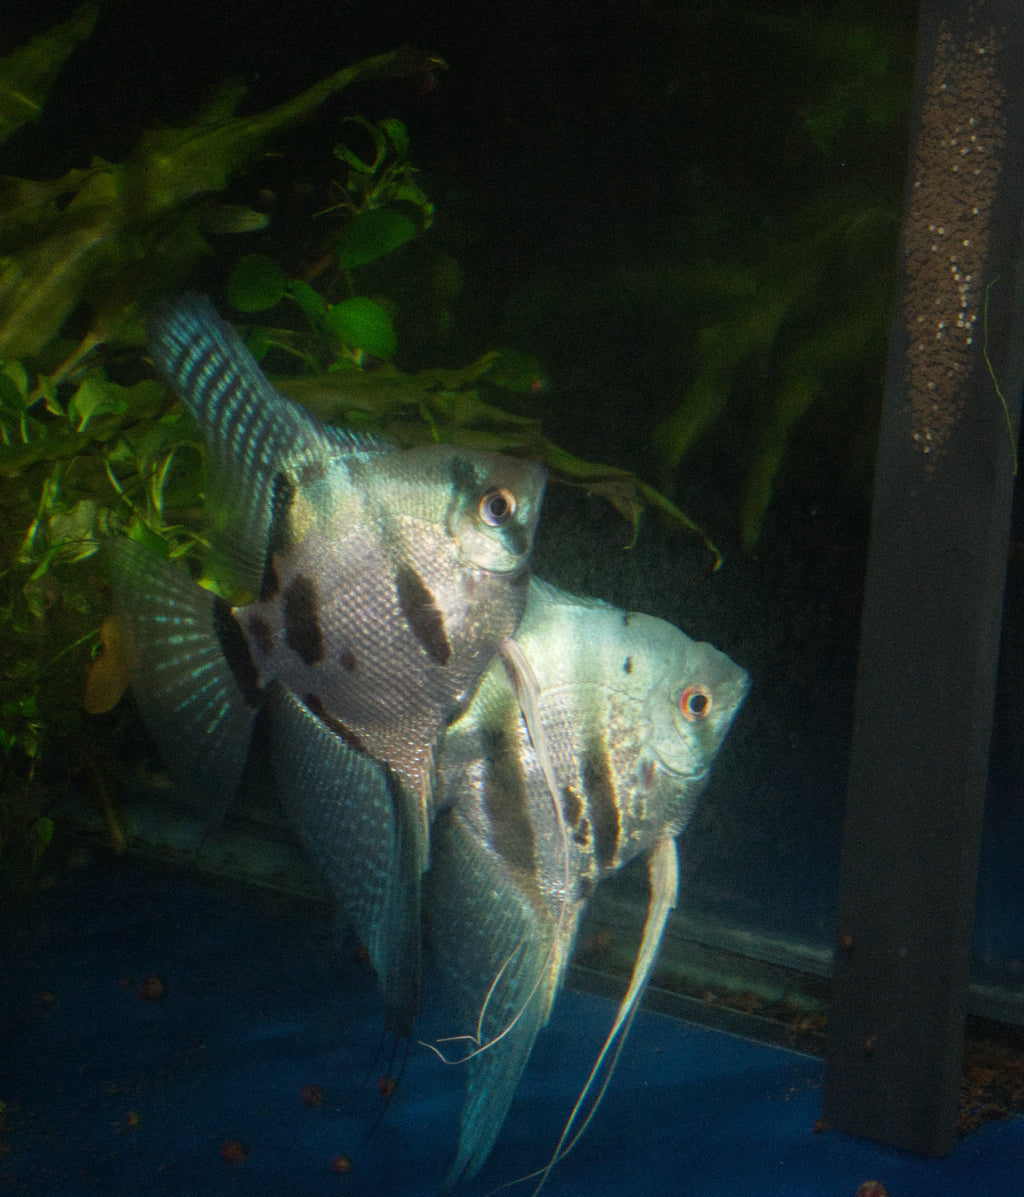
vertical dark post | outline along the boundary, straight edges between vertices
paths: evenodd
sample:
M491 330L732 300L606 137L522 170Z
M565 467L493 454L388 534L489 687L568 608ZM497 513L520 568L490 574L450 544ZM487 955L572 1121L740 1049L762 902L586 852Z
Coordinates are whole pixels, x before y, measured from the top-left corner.
M1024 22L1018 0L923 1L900 284L891 337L864 607L841 875L839 917L823 1113L832 1126L930 1155L951 1151L955 1137L977 868L985 789L1024 357L1024 278L1020 264L1024 176Z

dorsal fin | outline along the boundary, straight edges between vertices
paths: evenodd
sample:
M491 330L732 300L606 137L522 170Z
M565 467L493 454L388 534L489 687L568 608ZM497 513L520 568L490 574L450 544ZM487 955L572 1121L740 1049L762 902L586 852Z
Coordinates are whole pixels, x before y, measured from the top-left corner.
M154 311L149 322L150 350L155 364L192 412L208 444L209 497L214 510L213 545L231 571L230 585L255 594L262 580L278 478L283 473L293 486L314 475L341 454L391 449L384 439L330 429L279 393L267 380L235 330L218 316L209 300L191 293Z

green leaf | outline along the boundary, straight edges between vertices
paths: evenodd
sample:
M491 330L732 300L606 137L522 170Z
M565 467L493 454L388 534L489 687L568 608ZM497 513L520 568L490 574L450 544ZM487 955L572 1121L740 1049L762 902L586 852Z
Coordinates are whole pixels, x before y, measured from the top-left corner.
M536 393L545 389L548 384L542 367L537 357L513 349L503 348L497 351L493 362L486 374L486 380L496 386L509 391L521 393Z
M380 128L361 116L351 116L344 119L343 124L353 124L365 130L374 144L374 160L370 162L364 161L343 142L334 148L334 155L360 173L370 175L374 173L386 154L387 148Z
M397 337L387 312L377 302L365 297L355 297L332 306L326 316L324 325L347 344L385 359L391 358L397 349Z
M22 364L17 361L9 361L4 364L0 373L13 383L22 397L27 398L29 391L29 380L27 372Z
M121 414L128 410L129 404L121 393L123 389L101 377L91 375L85 378L70 401L68 413L71 419L76 421L77 431L82 431L92 417L99 414Z
M321 294L305 281L297 279L291 279L288 284L291 296L314 325L319 325L323 320L328 310L328 304Z
M0 410L20 415L25 409L24 396L15 383L6 372L0 372Z
M384 256L416 236L418 231L412 220L403 214L389 209L376 209L358 215L339 239L335 250L340 264L345 270L367 264Z
M51 843L55 827L53 819L49 817L44 816L39 818L34 822L33 827L40 847L43 851Z
M99 10L98 4L87 4L80 7L70 19L15 50L11 55L0 61L0 141L4 140L24 124L38 119L50 88L67 58L79 43L91 35Z
M245 343L257 362L261 361L272 345L272 336L266 327L257 325L252 328L249 334L245 339Z
M393 147L398 158L403 159L407 156L410 145L409 135L405 124L396 118L390 118L381 122L384 130Z
M168 557L169 553L168 543L150 529L139 519L134 519L127 532L128 537L142 544L151 551L164 558Z
M284 270L271 258L261 253L253 253L242 258L228 277L226 288L227 300L239 311L247 313L262 312L278 303L286 293L288 285Z
M87 169L69 171L63 178L46 183L0 178L0 358L25 358L37 354L58 335L67 317L86 300L95 322L82 342L83 352L122 335L141 344L140 312L158 295L179 290L198 258L209 249L202 238L196 202L225 188L234 173L263 154L270 143L309 117L329 96L361 80L399 77L431 68L432 57L405 46L340 71L275 108L242 117L233 116L245 90L225 88L196 120L185 127L152 129L142 135L129 159L118 165L95 158ZM0 63L0 92L10 76L9 60ZM0 103L0 139L4 132L4 112Z

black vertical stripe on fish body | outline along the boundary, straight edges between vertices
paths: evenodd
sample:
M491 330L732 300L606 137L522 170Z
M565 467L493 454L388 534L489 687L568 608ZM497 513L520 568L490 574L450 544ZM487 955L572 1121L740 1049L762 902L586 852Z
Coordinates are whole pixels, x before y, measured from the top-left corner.
M395 585L400 609L411 630L429 656L441 666L449 664L452 652L443 617L434 597L419 574L410 566L402 564L396 571Z
M273 651L274 643L272 630L265 620L255 613L249 613L246 618L246 626L257 647L264 657L269 657Z
M253 659L249 643L243 630L227 602L218 596L214 599L213 616L214 628L226 661L247 705L254 708L260 705L262 697L259 671Z
M568 826L575 828L581 819L584 809L582 799L572 786L566 784L562 789L562 798L564 815Z
M277 597L280 590L280 580L275 561L272 556L268 553L265 561L263 574L258 593L258 601L266 603Z
M529 546L533 531L528 527L514 521L507 524L500 529L500 534L505 544L506 549L517 557L524 557ZM520 576L529 577L524 565Z
M287 477L279 471L274 478L272 489L270 522L263 576L258 594L259 601L267 602L276 597L280 590L280 581L275 561L275 555L284 552L288 546L288 521L295 494L295 488Z
M537 868L535 831L529 813L527 783L522 760L518 750L505 749L506 744L515 745L515 737L505 737L499 730L485 731L484 743L489 747L482 806L490 824L492 849L509 864L531 877L535 876Z
M604 871L615 866L621 831L620 815L614 778L606 746L598 740L587 745L583 759L582 778L589 816L594 836L596 857L599 865Z
M448 472L451 483L449 491L450 498L447 522L450 526L452 516L456 508L464 501L466 496L476 493L480 486L480 479L475 468L468 458L459 454L454 454L449 460Z
M318 597L314 581L306 575L297 575L289 584L283 596L283 606L285 642L303 661L307 666L313 666L324 658L323 637L319 617Z

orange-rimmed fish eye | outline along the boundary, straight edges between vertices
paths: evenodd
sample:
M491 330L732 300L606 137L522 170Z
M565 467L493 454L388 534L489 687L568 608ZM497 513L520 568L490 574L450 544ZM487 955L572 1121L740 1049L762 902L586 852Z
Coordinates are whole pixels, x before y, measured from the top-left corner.
M708 717L712 709L713 702L710 690L702 684L694 684L686 688L680 696L679 701L680 712L688 722L698 722Z
M503 527L511 521L515 514L517 505L514 494L508 489L504 487L496 487L483 495L479 504L479 516L488 525L496 528Z

